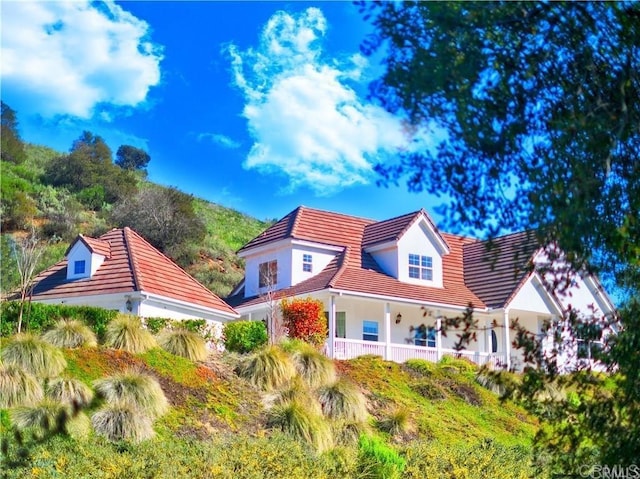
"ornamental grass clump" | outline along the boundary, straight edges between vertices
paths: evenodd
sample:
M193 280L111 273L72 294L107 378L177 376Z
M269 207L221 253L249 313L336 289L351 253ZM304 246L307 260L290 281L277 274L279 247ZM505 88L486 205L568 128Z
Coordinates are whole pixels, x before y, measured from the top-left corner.
M266 391L270 391L281 387L288 383L296 374L296 370L292 360L286 353L279 348L274 346L269 346L256 352L241 362L237 369L238 374L245 379L258 388Z
M35 376L14 365L7 365L0 362L0 408L9 408L21 405L26 406L38 403L43 397L43 389L41 384Z
M85 324L77 320L72 320L64 319L57 322L55 326L43 334L43 340L57 347L64 348L94 347L98 345L95 333Z
M113 404L108 404L93 414L91 420L94 429L97 434L103 436L110 441L115 442L124 440L136 443L152 438L155 434L152 425L152 420L150 416L141 411L131 403L118 402Z
M409 411L405 408L399 408L378 422L379 429L393 436L395 436L406 433L411 429L410 416Z
M31 334L17 334L5 345L0 353L1 360L7 366L13 365L40 378L49 378L57 376L68 366L61 350L54 346Z
M65 425L69 418L70 414L67 408L59 402L48 399L47 398L35 405L29 406L22 406L14 408L9 411L9 415L12 425L20 430L31 428L46 432L61 432L65 430Z
M285 386L273 394L265 397L265 407L280 406L290 403L296 403L303 404L316 414L322 414L321 408L319 402L299 376L296 376Z
M124 350L133 354L143 353L150 349L154 348L157 344L154 338L150 332L144 328L139 318L131 315L126 315L122 314L113 319L106 327L104 344L107 347Z
M353 383L343 379L340 379L332 384L323 387L317 392L322 409L324 415L332 419L358 422L362 422L366 421L368 415L366 401L365 397Z
M94 381L94 387L96 392L110 404L127 404L137 410L148 414L150 418L155 418L164 414L169 409L169 404L163 391L156 379L146 374L131 370L127 371Z
M49 382L46 389L46 396L51 399L69 407L75 410L88 406L91 402L94 396L93 392L89 386L79 380L71 378L56 378Z
M293 357L297 372L302 378L311 388L315 388L336 382L336 373L333 361L310 346L300 348L294 352Z
M160 347L171 354L184 357L194 361L202 361L206 360L208 353L207 347L205 341L198 333L182 328L166 331L161 335L158 341Z
M298 402L295 401L274 407L269 413L268 423L269 427L277 428L299 440L301 440L313 447L316 451L321 452L325 451L333 447L333 436L329 425L322 416L315 413Z

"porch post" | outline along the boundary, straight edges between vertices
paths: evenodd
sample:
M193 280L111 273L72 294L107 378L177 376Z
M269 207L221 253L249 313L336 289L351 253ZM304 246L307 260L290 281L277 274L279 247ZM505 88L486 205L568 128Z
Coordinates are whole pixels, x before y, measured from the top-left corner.
M385 304L384 319L385 323L385 360L391 360L391 337L390 339L391 332L390 309L390 305L387 301Z
M335 324L336 312L335 296L331 295L330 297L328 325L328 336L329 334L328 343L328 356L333 359L335 356L335 335L336 328Z
M436 340L437 358L438 362L442 357L442 319L440 315L438 315L436 319L436 325L437 333Z
M511 350L510 331L509 312L508 308L504 308L504 316L505 338L505 350L507 370L510 370L511 366Z

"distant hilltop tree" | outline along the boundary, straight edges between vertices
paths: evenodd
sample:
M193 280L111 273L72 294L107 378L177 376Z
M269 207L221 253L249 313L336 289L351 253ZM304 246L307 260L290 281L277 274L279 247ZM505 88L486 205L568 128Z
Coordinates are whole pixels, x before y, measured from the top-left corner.
M1 146L1 159L4 161L9 161L16 164L22 164L26 159L26 154L23 143L18 132L18 124L16 112L5 103L1 101L1 130L0 134Z
M150 157L148 153L141 149L130 145L121 145L117 151L115 164L126 170L137 170L146 172L146 168L150 160Z

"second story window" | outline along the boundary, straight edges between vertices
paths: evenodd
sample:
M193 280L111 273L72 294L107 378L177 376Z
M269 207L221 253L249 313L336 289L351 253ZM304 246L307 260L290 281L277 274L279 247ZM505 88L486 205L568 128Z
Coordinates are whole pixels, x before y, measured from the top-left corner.
M303 254L303 264L302 266L303 272L307 272L311 273L313 268L312 267L312 255L310 254Z
M267 262L259 264L259 288L268 287L275 287L277 283L277 260Z
M411 278L431 281L433 278L433 266L432 257L428 256L424 256L415 254L409 254L409 277Z
M74 273L75 275L84 274L85 272L86 264L85 260L74 261Z

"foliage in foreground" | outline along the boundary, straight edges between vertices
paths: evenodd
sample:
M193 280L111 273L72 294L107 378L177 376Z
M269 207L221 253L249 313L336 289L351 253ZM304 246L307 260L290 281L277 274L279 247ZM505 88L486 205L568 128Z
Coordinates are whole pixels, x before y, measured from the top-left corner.
M129 441L136 443L150 439L154 436L151 417L131 403L122 402L107 404L93 414L91 420L94 430L98 435L103 436L108 440L114 442L123 441Z
M31 334L26 334L18 334L11 338L9 342L5 344L0 352L0 356L4 364L19 367L32 374L38 377L47 378L58 376L66 367L66 362L62 353L58 348Z
M62 319L54 327L43 334L42 339L57 347L64 348L91 347L97 346L97 339L95 333L85 324L77 320Z
M323 412L328 418L358 422L364 422L368 416L366 400L356 385L349 381L341 378L332 384L320 388L319 393L319 400L321 404Z
M154 418L159 417L168 411L169 404L163 391L156 379L146 374L131 370L100 379L94 382L95 391L110 404L127 404L138 410L137 413L146 413L149 417Z
M223 333L225 349L232 352L243 353L249 353L267 344L268 336L265 324L261 321L236 321L229 322L224 325Z
M184 357L193 361L203 361L208 357L208 352L206 344L204 340L199 334L179 327L178 329L166 331L159 337L158 342L159 346L166 351L175 355Z
M237 369L238 374L259 389L269 391L282 387L292 379L296 373L295 367L290 357L283 351L279 348L274 346L269 346L258 351L243 360Z
M287 328L289 337L302 340L317 347L321 346L326 340L328 331L326 318L324 316L324 306L322 301L308 297L303 299L299 298L289 299L283 299L280 304L284 324Z
M58 402L71 408L83 408L89 406L94 396L93 391L84 383L77 379L71 378L57 378L50 381L46 387L46 396L52 400Z
M27 406L32 405L40 401L44 396L42 387L39 380L33 375L14 365L6 365L0 361L0 408L8 408L23 405Z
M309 407L295 401L273 407L269 412L269 416L268 425L273 428L277 428L297 439L307 443L317 451L322 452L330 449L333 445L333 435L328 423L322 416Z
M401 478L407 462L392 448L374 436L361 435L358 445L359 451L359 462L358 466L359 477L375 479L397 479Z
M293 353L293 359L298 373L308 386L312 388L315 388L336 382L336 371L333 361L321 353L310 346L306 345L301 347Z

